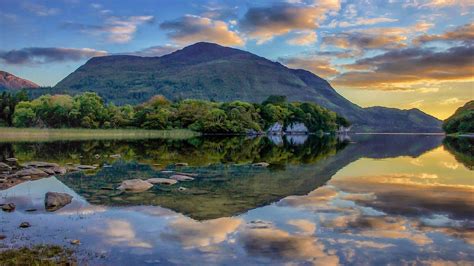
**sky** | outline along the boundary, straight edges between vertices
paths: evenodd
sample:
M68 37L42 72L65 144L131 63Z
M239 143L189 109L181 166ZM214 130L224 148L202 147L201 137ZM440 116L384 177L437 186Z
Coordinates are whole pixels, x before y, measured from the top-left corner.
M92 57L117 54L130 54L144 56L159 56L200 41L213 42L249 51L292 68L306 69L328 80L338 92L360 106L385 106L405 109L418 108L441 119L445 119L466 102L474 99L474 0L339 0L235 1L200 0L196 1L172 0L96 1L80 0L30 1L17 0L0 0L0 69L44 86L53 86Z

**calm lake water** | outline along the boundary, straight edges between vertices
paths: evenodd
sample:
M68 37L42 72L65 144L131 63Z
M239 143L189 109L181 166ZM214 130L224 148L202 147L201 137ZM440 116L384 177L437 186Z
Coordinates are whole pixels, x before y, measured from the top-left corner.
M398 135L353 135L343 139L299 136L284 138L196 138L185 140L86 141L30 143L0 143L0 161L16 156L20 162L35 161L55 162L64 165L75 163L100 165L97 170L75 173L25 182L0 191L0 203L13 202L18 206L15 212L0 212L0 233L7 237L0 241L2 249L37 244L56 244L73 248L80 261L93 265L213 264L228 265L294 264L307 265L357 265L461 263L474 265L474 139L446 139L442 136ZM123 180L135 178L167 177L177 172L197 174L194 181L182 182L171 186L157 185L143 193L123 193L115 189ZM44 196L47 191L65 192L73 196L73 202L60 210L49 212L44 211ZM20 230L17 225L26 220L33 226ZM268 168L251 166L257 162L268 162ZM74 246L69 244L72 239L79 239L82 245ZM178 168L174 163L188 163ZM36 207L35 213L25 211ZM110 158L115 154L120 154L120 158Z

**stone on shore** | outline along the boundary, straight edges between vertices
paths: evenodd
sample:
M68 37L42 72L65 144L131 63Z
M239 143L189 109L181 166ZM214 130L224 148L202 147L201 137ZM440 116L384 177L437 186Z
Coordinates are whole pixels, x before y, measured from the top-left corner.
M51 212L62 208L70 203L71 203L73 197L67 193L49 192L45 194L45 206L46 210Z
M21 228L26 228L31 227L30 223L28 222L23 222L18 226Z
M55 163L44 162L36 161L31 161L33 162L29 162L23 163L24 168L25 167L30 167L43 168L47 168L58 167L59 165Z
M2 208L3 211L7 212L11 212L15 210L16 206L14 203L6 203L8 204L3 204L1 208Z
M31 176L32 178L39 177L45 177L50 175L48 174L42 170L37 168L27 168L16 172L15 174L20 177L25 176Z
M163 178L151 178L146 180L146 182L148 182L152 184L158 184L169 185L173 185L177 183L178 181L173 179Z
M271 164L264 162L260 162L258 163L251 164L254 166L257 167L267 167Z
M118 188L120 190L130 191L135 192L140 192L145 191L153 187L153 184L150 183L141 179L133 179L129 180L124 180Z
M181 175L173 175L169 178L172 179L179 181L191 181L195 179L189 176Z
M11 171L12 169L13 168L8 165L2 162L0 162L0 171Z

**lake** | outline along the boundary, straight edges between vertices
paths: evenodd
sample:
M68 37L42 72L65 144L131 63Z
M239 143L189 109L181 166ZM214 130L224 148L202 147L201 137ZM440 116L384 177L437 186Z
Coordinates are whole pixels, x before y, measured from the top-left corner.
M190 264L251 265L272 264L324 265L441 264L456 263L474 265L474 138L447 138L437 135L351 135L346 137L287 136L282 138L278 136L250 138L244 137L196 137L187 139L113 140L90 140L35 142L0 142L0 161L5 162L7 158L17 158L20 164L32 161L54 162L60 165L97 165L96 169L31 180L4 186L0 193L0 203L15 203L16 211L0 213L0 234L6 236L0 243L2 249L43 244L61 245L72 249L80 264L101 265L176 265ZM179 182L173 185L155 185L145 192L123 192L116 189L124 179L167 178L177 173L192 176L195 180ZM73 197L72 202L61 209L51 212L45 210L44 201L46 192L65 192ZM19 224L28 221L32 227L20 229ZM71 240L79 240L81 245L70 245ZM254 165L261 162L269 163L268 167Z

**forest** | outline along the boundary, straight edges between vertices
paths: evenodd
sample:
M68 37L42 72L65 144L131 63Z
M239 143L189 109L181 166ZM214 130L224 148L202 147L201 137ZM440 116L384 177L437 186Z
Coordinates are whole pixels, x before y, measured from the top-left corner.
M97 93L88 92L74 96L66 95L44 95L29 101L26 92L20 92L15 94L3 92L0 96L0 125L13 127L68 128L114 129L119 128L168 129L189 129L204 133L241 134L252 132L262 132L277 122L285 126L298 122L304 123L310 132L335 132L339 126L349 126L349 122L344 118L331 111L312 103L304 102L287 102L285 96L271 96L261 103L252 103L240 101L224 102L216 102L204 100L187 99L173 102L160 95L154 96L145 103L133 106L129 105L118 106L106 103Z

